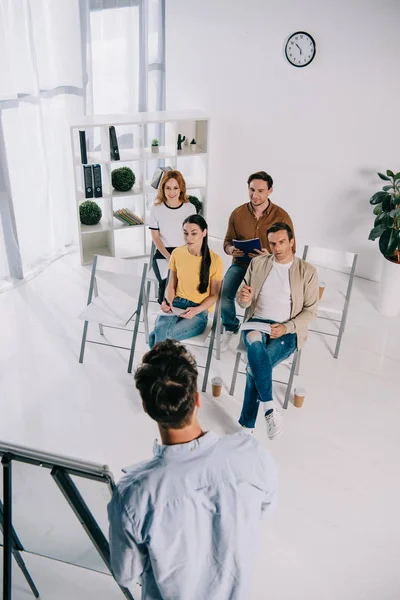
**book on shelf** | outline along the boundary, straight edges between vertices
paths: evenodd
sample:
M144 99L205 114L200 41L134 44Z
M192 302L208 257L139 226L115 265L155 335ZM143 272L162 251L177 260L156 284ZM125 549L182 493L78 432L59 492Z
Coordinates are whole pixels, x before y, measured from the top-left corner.
M120 221L131 226L138 225L143 225L144 221L138 216L127 208L123 208L113 212L114 217Z
M101 168L100 164L93 164L92 167L93 177L94 197L97 198L102 197L102 181Z
M110 151L110 159L113 161L120 160L120 156L119 151L117 138L116 131L114 126L110 126L109 129Z
M160 183L162 178L163 177L165 172L173 170L172 169L172 167L168 166L166 167L157 167L155 171L150 185L155 189L158 189Z
M87 155L86 138L85 131L83 130L79 130L80 149L81 155L81 163L83 164L88 164Z
M88 165L84 164L83 167L84 180L85 198L92 198L93 196L93 184L92 169L91 165Z

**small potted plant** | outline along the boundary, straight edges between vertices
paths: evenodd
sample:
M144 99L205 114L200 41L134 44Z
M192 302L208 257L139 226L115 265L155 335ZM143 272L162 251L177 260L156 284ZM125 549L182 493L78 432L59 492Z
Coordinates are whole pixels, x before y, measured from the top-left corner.
M188 197L189 202L195 206L197 214L202 214L203 204L196 196L190 195Z
M197 148L197 144L195 139L194 140L194 137L190 143L190 148L191 152L196 152Z
M152 153L159 153L159 143L157 139L155 137L152 142L151 149Z
M378 173L379 178L386 183L382 190L375 193L370 200L370 204L374 206L373 212L375 216L374 226L369 235L370 240L379 239L379 249L384 258L379 290L378 311L387 316L395 316L399 314L400 308L400 172L396 173L387 169L386 174Z

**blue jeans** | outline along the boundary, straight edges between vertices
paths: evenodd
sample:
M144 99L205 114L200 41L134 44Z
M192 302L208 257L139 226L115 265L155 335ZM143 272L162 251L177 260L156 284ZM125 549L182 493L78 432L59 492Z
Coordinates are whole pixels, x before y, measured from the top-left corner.
M199 335L205 330L208 320L208 310L205 310L200 313L191 319L187 319L176 316L158 316L155 325L154 331L149 334L149 345L151 349L156 343L166 340L164 339L182 340ZM179 308L185 309L191 307L199 306L198 304L180 297L176 297L173 301L173 306Z
M232 264L227 271L224 278L221 301L221 311L222 323L225 329L225 330L235 332L239 331L240 323L236 315L235 297L239 287L245 276L247 268L236 264Z
M268 402L273 399L272 392L272 371L274 367L287 358L296 350L297 342L297 334L285 334L279 338L271 339L268 334L261 331L262 341L254 341L251 343L246 339L250 331L243 332L245 345L247 349L248 365L246 371L246 385L242 410L239 420L240 424L248 428L254 428L255 426L259 405L259 401ZM275 321L258 319L251 319L251 321L262 321L270 323Z

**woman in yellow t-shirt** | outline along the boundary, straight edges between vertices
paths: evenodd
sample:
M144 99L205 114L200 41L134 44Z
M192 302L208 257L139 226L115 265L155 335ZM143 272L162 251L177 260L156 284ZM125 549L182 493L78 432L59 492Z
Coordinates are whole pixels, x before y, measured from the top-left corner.
M223 278L223 263L220 257L208 247L208 227L204 218L200 215L195 214L186 218L183 223L183 233L186 245L173 250L169 263L169 281L161 307L162 311L169 314L165 316L161 315L157 318L154 330L149 337L150 349L155 344L168 338L178 340L182 340L199 335L205 330L208 318L208 312L217 301ZM184 310L178 315L171 316L174 308Z

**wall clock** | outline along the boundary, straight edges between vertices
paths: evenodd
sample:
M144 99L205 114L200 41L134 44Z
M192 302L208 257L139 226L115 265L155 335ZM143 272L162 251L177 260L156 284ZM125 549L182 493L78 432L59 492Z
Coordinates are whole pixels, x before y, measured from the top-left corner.
M303 31L299 31L290 35L285 46L285 55L290 64L296 67L304 67L310 64L314 58L316 53L316 46L315 41L311 35Z

